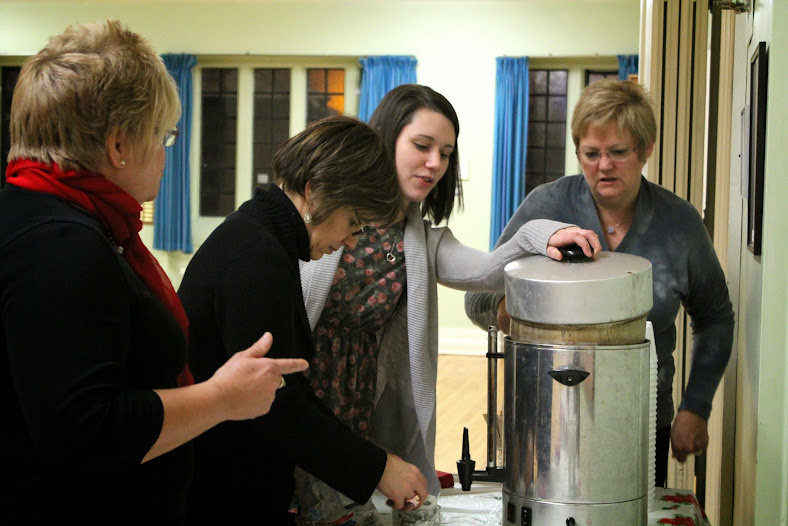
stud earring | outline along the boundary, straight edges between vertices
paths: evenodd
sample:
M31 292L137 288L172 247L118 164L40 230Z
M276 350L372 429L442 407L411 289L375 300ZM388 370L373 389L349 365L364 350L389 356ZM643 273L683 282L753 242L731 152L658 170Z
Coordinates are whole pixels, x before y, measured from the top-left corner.
M312 222L312 216L310 212L307 212L303 215L303 219L306 224L308 224Z
M126 161L124 160L120 160L118 165L122 167L126 165Z

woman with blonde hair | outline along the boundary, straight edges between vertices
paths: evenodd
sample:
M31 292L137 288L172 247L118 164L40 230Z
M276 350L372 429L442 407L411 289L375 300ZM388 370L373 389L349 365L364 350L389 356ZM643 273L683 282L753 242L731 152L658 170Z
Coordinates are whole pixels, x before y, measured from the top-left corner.
M658 365L656 461L656 486L663 486L666 480L669 445L678 460L683 462L688 454L699 453L708 443L707 423L714 394L731 353L734 318L725 278L702 219L691 204L641 175L644 166L653 151L657 128L652 104L644 88L631 81L601 80L588 86L580 96L572 118L572 135L583 174L565 177L534 189L520 206L497 242L503 245L522 224L536 218L545 218L575 223L595 231L603 242L602 249L643 256L653 265L653 307L647 318L653 324ZM675 369L672 354L676 344L675 320L681 305L692 319L692 367L678 412L674 415L672 386ZM509 322L503 293L468 293L465 298L466 314L481 328L492 322L508 330Z
M188 320L171 283L139 237L141 204L156 197L164 165L165 149L177 139L176 123L181 111L176 89L161 60L145 40L113 20L106 23L72 26L23 64L15 91L10 116L11 144L6 186L0 193L0 386L0 466L0 523L7 524L139 524L182 523L193 461L189 440L222 421L252 418L268 412L284 374L305 369L306 361L263 358L271 344L270 334L263 336L201 383L192 383L186 367Z

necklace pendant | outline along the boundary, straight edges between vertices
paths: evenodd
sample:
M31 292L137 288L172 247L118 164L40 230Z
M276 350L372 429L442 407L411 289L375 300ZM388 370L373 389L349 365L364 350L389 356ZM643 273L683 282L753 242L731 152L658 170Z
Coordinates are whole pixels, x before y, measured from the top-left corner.
M388 251L386 255L386 258L388 262L393 263L395 262L396 258L392 253L392 252Z
M607 229L607 233L612 235L613 233L614 235L615 231L614 227L610 226L608 226Z

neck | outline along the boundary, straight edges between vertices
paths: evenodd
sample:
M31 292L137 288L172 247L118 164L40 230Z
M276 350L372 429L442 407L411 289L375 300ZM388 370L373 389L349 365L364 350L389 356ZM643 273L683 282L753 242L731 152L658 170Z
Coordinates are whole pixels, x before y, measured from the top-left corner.
M281 185L278 186L282 189L285 194L291 201L297 210L299 215L303 215L306 211L306 202L303 196L295 192L284 190Z
M397 222L403 219L407 216L407 211L410 206L414 201L411 200L406 198L403 198L402 205L402 209L400 213L397 217Z

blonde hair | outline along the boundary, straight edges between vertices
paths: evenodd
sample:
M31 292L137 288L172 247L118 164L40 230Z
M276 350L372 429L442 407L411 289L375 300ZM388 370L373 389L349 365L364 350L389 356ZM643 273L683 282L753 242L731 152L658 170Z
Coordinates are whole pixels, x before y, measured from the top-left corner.
M603 79L591 84L584 89L574 109L571 126L572 136L575 146L579 147L580 139L592 128L602 127L615 122L620 129L630 131L636 142L635 148L641 160L645 160L645 154L648 147L655 142L657 130L656 120L651 100L645 88L635 82L610 79Z
M144 38L122 26L118 21L111 20L104 23L69 26L62 34L53 37L39 53L27 59L22 68L14 92L10 116L10 131L11 145L8 160L27 158L47 163L55 162L64 170L85 169L96 172L107 158L107 139L114 130L132 144L141 148L143 156L150 154L164 136L178 121L181 111L176 85L159 56Z

